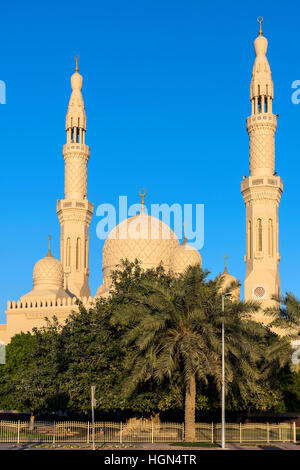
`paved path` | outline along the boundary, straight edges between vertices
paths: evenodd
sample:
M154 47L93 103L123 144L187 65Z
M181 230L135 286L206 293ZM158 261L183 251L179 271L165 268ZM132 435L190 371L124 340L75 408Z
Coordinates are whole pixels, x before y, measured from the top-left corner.
M103 447L103 450L144 450L166 450L170 451L175 450L190 451L213 450L222 451L221 447L195 447L173 446L166 443L144 444L140 443L133 447L121 447L119 448L115 446L109 447ZM32 443L16 444L10 444L0 444L0 451L5 450L91 450L91 446L85 447L81 444L64 445L60 443L60 447L52 447L50 444L47 448L45 443L41 445ZM226 450L300 450L300 446L289 442L284 443L260 444L251 446L249 445L242 445L235 443L229 443ZM101 451L101 446L96 449Z

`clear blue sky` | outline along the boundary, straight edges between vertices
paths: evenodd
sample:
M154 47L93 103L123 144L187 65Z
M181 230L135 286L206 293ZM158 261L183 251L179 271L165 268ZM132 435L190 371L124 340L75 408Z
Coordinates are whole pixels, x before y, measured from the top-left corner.
M47 233L53 234L53 254L59 258L59 225L56 213L56 199L64 196L64 163L61 149L65 141L64 123L70 91L70 77L74 69L74 54L80 54L80 71L84 78L84 96L88 121L87 142L91 148L88 176L88 199L97 206L104 202L115 204L119 195L128 195L129 203L139 202L138 191L142 186L148 189L147 203L205 203L205 243L201 252L204 265L215 274L223 270L223 254L229 254L229 270L243 282L245 272L245 210L240 188L241 177L248 172L248 137L244 123L250 112L249 85L254 58L253 42L258 32L257 16L264 16L263 31L269 42L268 56L275 86L274 112L280 114L276 139L276 168L285 185L280 208L280 269L283 291L289 290L300 296L298 272L300 263L299 239L300 229L299 204L300 107L291 103L291 83L300 78L299 44L300 40L299 20L300 6L298 2L266 1L231 2L190 0L142 0L78 1L7 2L1 6L1 30L0 78L7 84L7 105L0 105L1 201L1 217L0 322L5 320L4 313L7 299L16 300L31 289L33 264L47 253ZM101 257L103 242L96 238L97 219L94 215L90 230L90 284L93 295L101 282Z

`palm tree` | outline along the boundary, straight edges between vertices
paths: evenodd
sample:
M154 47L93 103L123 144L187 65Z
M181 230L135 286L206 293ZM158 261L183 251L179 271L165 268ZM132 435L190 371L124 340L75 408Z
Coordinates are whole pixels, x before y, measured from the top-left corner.
M183 375L185 388L185 441L192 441L196 440L195 429L195 401L197 384L207 384L209 379L213 379L219 390L221 385L221 294L222 280L220 276L213 280L207 280L208 272L201 269L200 264L187 269L184 274L165 283L152 277L151 281L140 278L138 289L128 290L125 301L116 308L112 321L126 326L123 340L125 344L133 346L130 358L131 373L127 382L127 390L133 390L140 383L153 377L160 382L165 378L170 379L177 370ZM259 304L252 302L227 301L224 316L226 328L226 375L228 384L236 377L240 377L241 393L245 390L255 392L259 379L258 361L262 359L264 351L266 328L261 325L251 321L249 315L259 309Z
M273 320L270 326L275 327L286 329L285 333L293 337L299 336L300 332L300 300L290 292L288 292L283 296L279 297L277 296L273 296L273 300L276 302L274 306L269 308L265 309L265 313L272 316Z
M265 314L269 316L272 320L269 325L270 328L282 337L281 345L285 342L290 344L295 340L299 339L300 335L300 301L296 296L289 292L282 296L272 296L275 302L274 306L265 309ZM282 359L284 360L286 352L280 352L276 350L274 354L278 357L280 353ZM280 345L278 344L274 347L280 349Z

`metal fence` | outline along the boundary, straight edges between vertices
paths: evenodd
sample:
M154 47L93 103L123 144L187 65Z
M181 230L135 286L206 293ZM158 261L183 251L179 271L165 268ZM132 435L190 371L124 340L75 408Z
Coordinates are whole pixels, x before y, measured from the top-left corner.
M37 421L33 424L29 422L17 421L0 421L0 443L25 443L29 442L48 443L83 443L90 444L92 440L92 426L90 422L43 422ZM129 419L128 423L100 422L95 422L95 443L145 443L180 442L184 441L184 424L178 423L156 423L145 420L137 420L132 423ZM266 423L234 424L226 423L226 441L242 443L268 442L282 442L289 441L296 442L296 428L295 423L270 424ZM221 424L196 423L195 429L196 433L196 440L200 442L217 443L221 442Z
M296 442L296 428L295 423L290 424L288 423L273 424L265 423L232 424L226 424L226 442L233 442L245 443L250 442L264 442L268 443L273 442L287 442L289 441ZM214 431L214 438L216 442L221 442L221 424L216 424Z

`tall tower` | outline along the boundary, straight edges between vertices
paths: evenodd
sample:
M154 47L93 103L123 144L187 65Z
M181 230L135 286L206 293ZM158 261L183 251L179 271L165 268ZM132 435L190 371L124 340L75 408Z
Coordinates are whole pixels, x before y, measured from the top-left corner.
M277 117L272 113L273 91L273 84L270 67L266 56L268 41L263 35L261 27L262 18L258 18L260 25L259 34L254 43L256 58L254 63L250 87L250 99L252 107L251 115L247 119L247 131L249 135L249 153L250 175L241 182L241 188L246 208L246 257L245 300L260 300L263 308L273 305L272 294L280 295L279 259L279 232L278 209L283 188L282 180L275 172L275 134L277 126ZM266 322L267 318L260 312L257 319Z
M83 78L78 72L78 57L77 55L75 72L71 78L72 91L66 117L66 143L63 147L63 155L65 162L65 200L58 200L57 211L61 227L60 256L64 272L64 288L76 297L90 296L89 281L89 227L93 211L93 205L87 199L87 164L90 154L89 146L85 145L86 117L83 98L81 93Z

